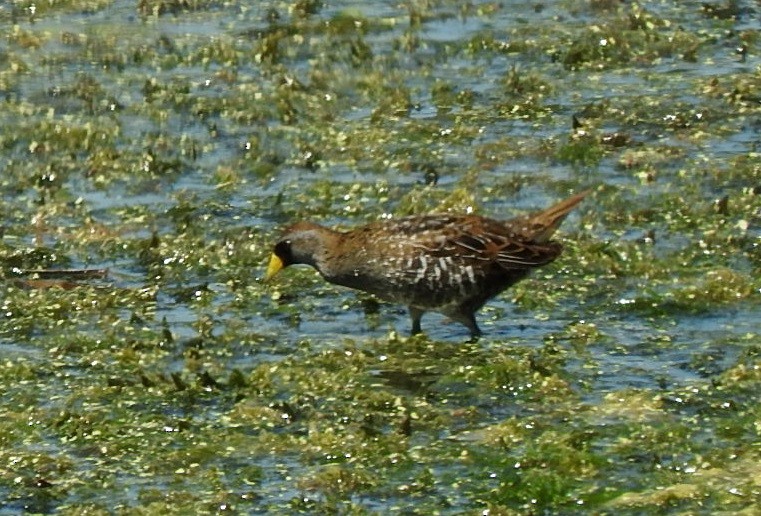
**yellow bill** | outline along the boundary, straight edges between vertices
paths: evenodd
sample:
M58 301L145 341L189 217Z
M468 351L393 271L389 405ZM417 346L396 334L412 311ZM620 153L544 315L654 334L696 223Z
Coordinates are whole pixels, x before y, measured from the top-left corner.
M284 265L282 259L275 254L272 254L270 260L264 279L264 281L268 281L282 269Z

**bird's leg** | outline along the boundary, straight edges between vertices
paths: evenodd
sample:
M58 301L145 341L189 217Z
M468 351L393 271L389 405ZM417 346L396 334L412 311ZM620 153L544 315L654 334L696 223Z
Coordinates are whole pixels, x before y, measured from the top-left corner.
M474 314L471 314L469 323L466 325L470 331L471 335L471 340L476 342L482 334L482 333L476 322Z
M471 334L471 340L476 341L483 334L478 326L475 317L475 313L469 311L461 310L460 312L447 314L453 320L462 324L468 328Z
M418 334L422 332L421 327L421 318L424 312L424 311L416 307L410 306L409 310L412 321L412 327L411 334L414 335Z

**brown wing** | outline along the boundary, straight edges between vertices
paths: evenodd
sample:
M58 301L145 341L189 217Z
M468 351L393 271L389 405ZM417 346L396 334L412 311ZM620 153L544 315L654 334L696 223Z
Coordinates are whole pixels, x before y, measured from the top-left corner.
M460 232L448 240L449 245L458 249L457 254L475 260L496 262L505 269L521 269L542 266L558 258L563 246L556 242L538 243L524 240L514 233L505 233L505 226L499 224L500 233L494 231ZM486 225L498 224L494 222Z
M561 252L561 245L554 242L540 243L528 240L521 234L516 232L512 224L477 216L430 215L421 217L398 220L394 228L399 233L411 233L410 228L414 225L414 247L425 250L427 254L433 257L448 257L460 261L474 261L478 263L497 263L505 269L524 269L544 265L554 260Z
M478 217L467 217L468 224L464 224L461 231L450 241L455 245L466 249L473 253L474 258L494 260L506 269L536 267L549 263L558 257L562 250L561 244L549 240L570 211L583 200L590 191L585 191L563 200L540 212L503 222L491 219Z
M454 260L471 261L478 263L496 263L506 270L523 269L542 266L556 259L563 249L559 243L550 241L551 236L568 213L583 199L588 192L584 192L556 204L541 212L507 221L503 221L472 215L461 216L448 214L416 216L381 222L367 227L370 231L380 227L390 235L404 235L409 246L424 250L431 257L447 257Z

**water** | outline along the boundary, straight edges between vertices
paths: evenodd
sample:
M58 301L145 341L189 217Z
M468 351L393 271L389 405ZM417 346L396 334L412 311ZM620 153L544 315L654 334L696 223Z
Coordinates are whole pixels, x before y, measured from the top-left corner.
M585 409L602 403L610 393L642 391L656 395L707 384L752 355L758 340L757 246L760 233L758 201L746 192L757 187L757 171L724 179L740 156L757 166L758 136L758 8L743 4L735 20L716 20L702 14L702 2L642 2L659 38L696 37L696 61L633 41L630 62L607 61L573 70L561 65L567 47L616 18L615 11L566 2L435 3L412 28L409 11L395 2L326 2L315 14L301 18L288 6L274 2L235 2L192 11L141 18L133 1L58 9L42 5L32 21L27 6L0 6L0 82L8 107L2 115L0 195L8 209L2 240L6 255L31 247L38 236L78 266L112 270L95 292L67 294L8 286L6 296L34 320L6 320L0 332L0 359L15 376L1 387L10 401L6 444L22 457L46 450L51 466L8 466L0 477L23 480L0 483L0 514L88 503L134 507L151 502L151 493L194 492L195 481L172 476L192 462L231 473L214 477L214 504L225 492L243 508L286 508L297 499L324 502L333 496L372 510L398 510L414 478L429 468L437 482L418 491L446 500L452 513L481 507L498 481L463 481L467 488L441 483L453 470L476 479L485 472L438 441L517 418L552 414L553 404L512 403L506 392L484 393L478 377L452 377L460 359L474 369L515 350L517 358L562 356L562 365L552 369ZM384 304L369 310L354 293L325 285L310 272L287 271L271 286L261 282L269 248L281 226L295 218L312 218L348 228L416 205L433 208L461 188L482 214L500 218L544 207L570 191L592 186L599 191L565 222L562 234L587 246L569 246L560 266L490 302L478 318L487 336L457 357L467 331L434 313L422 320L431 345L404 340L410 324L405 308ZM424 457L406 469L357 460L367 477L354 489L332 491L321 484L336 449L367 446L343 426L324 428L367 370L416 375L419 367L432 373L433 388L416 393L397 391L378 380L367 393L392 399L353 399L358 431L397 443L395 418L375 425L370 414L385 403L416 413L415 445L442 455L431 459L416 449L393 452ZM708 309L643 310L635 300L668 307L669 295L702 285L708 276L700 270L733 269L756 290ZM594 135L624 132L631 142L589 164L560 159L558 149L574 142L573 115ZM146 428L145 448L162 425L181 425L183 442L167 439L167 466L148 463L132 430ZM339 376L334 400L316 383L346 349L367 359L354 365L360 376ZM659 266L673 265L672 277L623 252L650 252L633 244L654 227L658 236L651 254ZM250 442L285 434L291 446L248 444L220 421L236 418L250 426ZM607 241L616 257L604 272L577 260L595 258L586 243ZM32 409L44 421L38 434L22 438L14 405ZM284 31L270 66L254 59L265 34L279 27ZM281 404L298 405L303 419L292 426L264 423ZM57 490L44 500L23 486L33 478L52 478ZM113 495L74 483L77 473L95 483L98 460L104 461L104 485ZM689 249L702 237L717 249L711 261L700 262ZM314 378L294 388L298 359L315 362ZM727 225L717 219L711 203L726 193L731 199ZM198 371L210 371L222 387L192 390ZM600 335L585 342L572 332L580 320L594 325ZM251 488L233 473L253 465L262 472ZM148 398L125 416L122 409L142 384ZM424 188L424 164L432 164L440 175L437 187ZM94 432L135 439L132 452ZM242 391L226 385L235 369L249 382ZM183 375L190 387L173 392L171 374ZM625 153L651 152L630 168ZM236 414L241 400L251 403L254 416ZM91 419L78 401L96 398ZM47 189L39 178L52 171L57 185ZM407 360L404 346L420 346L420 355ZM752 48L742 60L735 49L744 40ZM343 18L355 17L354 29L338 29ZM699 220L691 225L679 218L680 208ZM273 378L248 377L271 366ZM742 219L750 224L745 232L729 230ZM727 98L748 84L743 101ZM530 374L515 379L528 392ZM280 13L275 24L268 21L269 8ZM684 207L665 202L681 194ZM241 501L250 488L260 499ZM569 507L547 503L547 512ZM392 474L388 485L374 478ZM519 84L505 85L513 72ZM431 349L449 356L438 361Z

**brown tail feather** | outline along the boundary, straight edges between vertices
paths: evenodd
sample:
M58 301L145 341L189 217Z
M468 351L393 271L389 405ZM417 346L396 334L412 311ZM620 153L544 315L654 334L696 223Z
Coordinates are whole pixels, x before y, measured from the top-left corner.
M535 242L540 243L547 242L552 236L565 218L592 190L587 190L557 203L545 210L527 217L525 228L526 232L525 235Z

